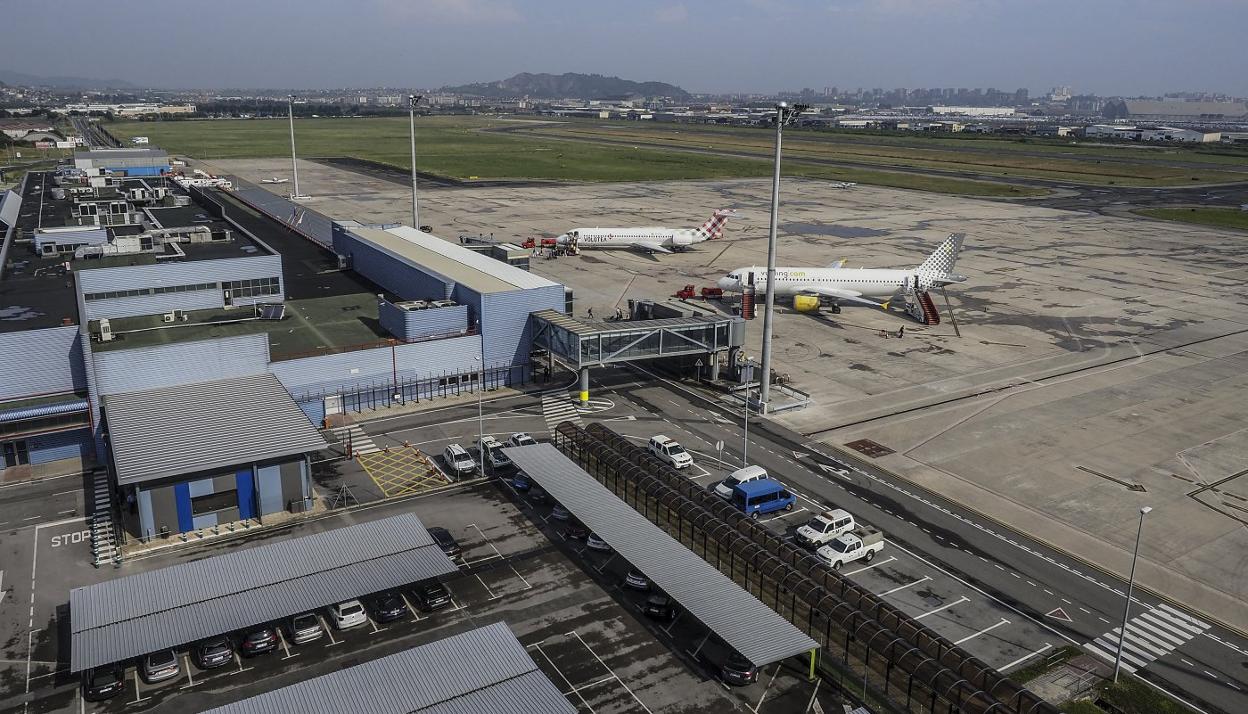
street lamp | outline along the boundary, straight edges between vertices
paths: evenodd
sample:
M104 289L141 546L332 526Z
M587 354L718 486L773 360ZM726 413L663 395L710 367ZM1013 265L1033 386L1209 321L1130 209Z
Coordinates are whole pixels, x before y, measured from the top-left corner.
M1115 660L1114 673L1114 682L1117 683L1120 669L1125 636L1127 629L1133 591L1133 587L1144 518L1153 508L1146 506L1139 509L1140 516L1130 573L1129 582L1123 618Z
M478 427L478 446L479 456L481 460L481 472L484 477L486 474L486 468L487 456L483 442L483 421L482 398L482 390L484 386L485 375L483 362L481 356L473 356L474 362L478 363L480 377L477 385Z
M293 106L296 96L292 94L288 96L288 108L289 126L292 157L293 188L292 199L300 197L299 183L297 167L296 150L293 117Z
M413 228L420 230L417 194L417 178L415 132L414 118L416 106L424 95L409 94L409 112L411 159L412 205L412 214Z
M749 379L747 379L744 403L744 432L742 458L742 467L748 466L748 430L750 411L750 407L749 402L752 390ZM747 360L746 364L751 365L750 371L752 372L752 364Z
M760 385L760 402L759 411L765 414L768 408L770 387L772 332L773 328L774 294L772 287L775 283L776 259L776 241L783 127L791 123L807 109L807 105L797 104L790 106L783 101L776 105L776 132L774 166L768 242L767 270L761 365L762 373Z

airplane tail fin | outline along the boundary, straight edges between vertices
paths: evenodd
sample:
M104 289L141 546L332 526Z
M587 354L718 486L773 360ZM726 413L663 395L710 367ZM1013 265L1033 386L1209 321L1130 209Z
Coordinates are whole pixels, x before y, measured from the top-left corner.
M704 239L719 239L723 237L723 230L728 218L736 214L736 209L722 209L714 212L713 216L695 230Z
M948 274L952 273L965 236L963 233L954 233L949 235L925 261L919 265L916 272L921 275Z

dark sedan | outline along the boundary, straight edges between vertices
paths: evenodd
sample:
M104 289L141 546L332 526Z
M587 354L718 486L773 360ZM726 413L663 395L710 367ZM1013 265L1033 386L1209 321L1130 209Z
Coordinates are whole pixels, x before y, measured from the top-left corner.
M393 622L402 618L408 614L406 603L397 593L390 592L380 594L372 598L369 603L374 620L379 623Z
M720 668L720 677L727 684L743 686L756 682L758 678L757 668L739 653L732 652Z
M434 526L426 529L435 542L449 558L453 559L458 558L462 555L462 548L446 528Z
M451 597L449 591L442 583L435 581L428 581L415 586L412 592L420 608L426 611L431 611L443 608L451 604Z
M100 701L108 699L120 693L124 687L124 672L121 666L115 664L92 668L85 673L83 683L83 698L88 701Z
M274 628L262 626L247 631L242 638L240 650L244 655L253 656L273 651L279 646L279 638Z
M199 669L211 669L229 664L233 660L234 654L233 646L227 636L222 635L201 641L195 648L193 656Z

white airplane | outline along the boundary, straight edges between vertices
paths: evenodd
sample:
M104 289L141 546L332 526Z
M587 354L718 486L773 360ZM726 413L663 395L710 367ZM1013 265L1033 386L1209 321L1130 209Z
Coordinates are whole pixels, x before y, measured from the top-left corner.
M555 238L557 245L580 249L592 248L599 249L635 249L649 252L670 253L683 250L692 245L711 239L722 238L725 223L736 211L732 209L716 210L712 217L695 229L677 229L661 227L612 228L580 228L569 231Z
M286 183L290 180L286 178L273 177L271 178L262 179L262 183L267 184L281 184Z
M833 182L831 185L832 188L843 189L849 189L854 187L858 184L855 182Z
M924 292L932 288L965 281L967 277L952 273L965 235L960 233L949 235L925 261L913 269L846 269L843 260L824 268L785 267L776 269L776 296L804 296L826 298L836 305L842 302L854 302L887 309L892 299L899 294L911 291ZM759 295L765 295L767 287L767 268L754 266L735 270L718 281L717 286L728 292L741 292L746 285L753 285Z

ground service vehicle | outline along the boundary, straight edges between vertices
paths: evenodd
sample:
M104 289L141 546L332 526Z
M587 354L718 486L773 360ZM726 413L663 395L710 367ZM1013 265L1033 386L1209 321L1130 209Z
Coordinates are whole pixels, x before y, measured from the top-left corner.
M769 473L761 466L747 466L735 471L722 481L714 486L715 493L726 500L730 500L733 495L734 488L738 485L752 481L767 478Z
M865 527L860 527L849 533L840 536L817 550L816 554L833 569L840 569L843 565L860 559L866 562L873 560L874 556L884 548L884 541L882 533L877 529Z
M764 478L737 485L734 489L732 503L745 514L755 519L765 514L782 510L787 511L792 510L796 502L796 496L777 481L768 478Z
M834 509L817 515L805 524L799 527L795 533L795 540L798 544L808 548L818 548L845 533L852 531L856 526L853 516L843 509Z
M503 445L493 437L489 435L482 437L478 445L482 463L490 468L492 474L509 470L515 466L510 458L502 452Z
M677 469L687 468L693 464L692 456L676 441L664 435L656 435L649 440L648 449L654 456Z
M511 435L508 442L511 446L516 446L516 447L532 445L537 443L535 439L532 436L525 432L518 432Z

